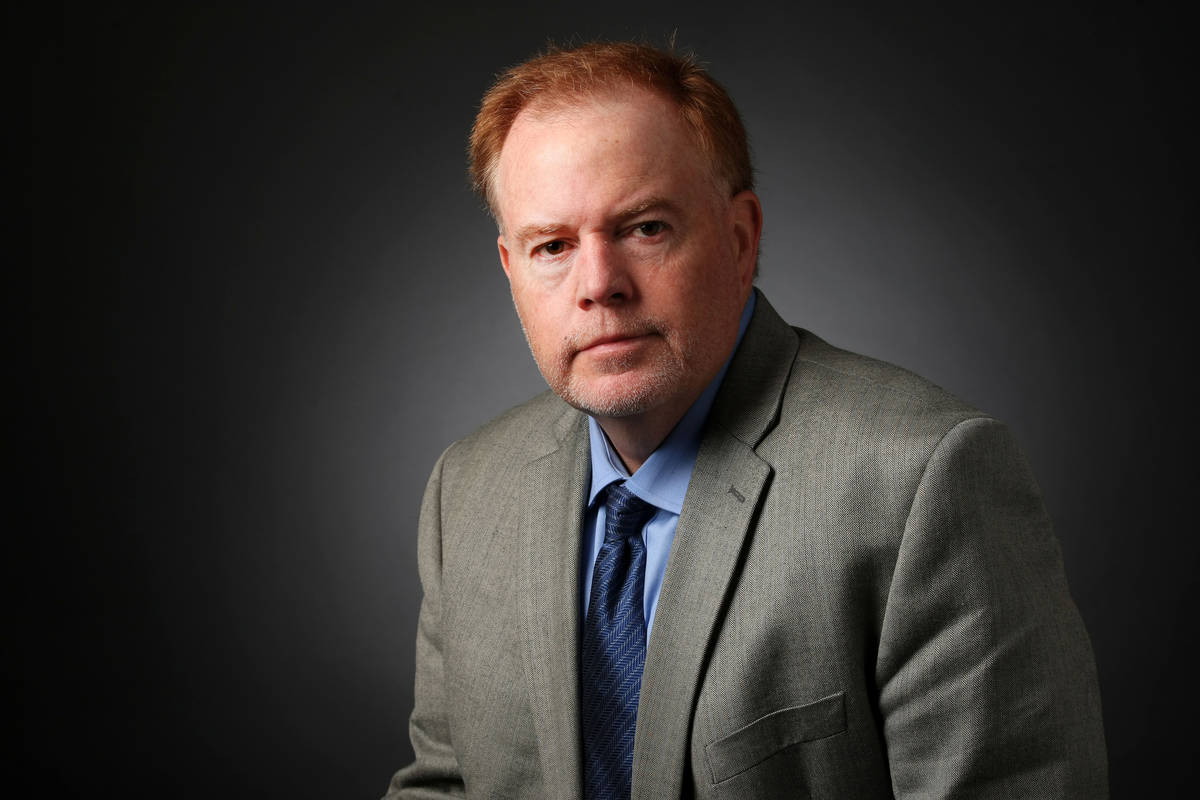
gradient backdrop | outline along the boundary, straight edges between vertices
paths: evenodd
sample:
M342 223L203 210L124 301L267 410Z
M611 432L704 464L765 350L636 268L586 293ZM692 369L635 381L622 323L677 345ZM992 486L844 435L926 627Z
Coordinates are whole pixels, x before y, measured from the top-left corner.
M371 798L382 793L392 771L412 757L406 734L418 598L413 542L419 499L431 464L448 443L543 388L512 311L489 222L466 187L463 148L478 98L496 71L533 53L550 37L646 37L695 49L738 101L752 138L767 221L760 284L784 317L839 345L906 365L1010 423L1026 447L1056 522L1074 594L1092 634L1102 680L1115 795L1158 798L1195 781L1195 542L1194 497L1192 300L1183 291L1197 268L1193 132L1184 126L1196 105L1188 29L1148 3L1080 14L1055 3L967 10L913 6L835 11L798 3L781 12L746 4L449 3L407 8L400 3L317 10L293 3L229 10L71 9L10 24L10 36L32 39L30 332L33 362L12 436L23 445L11 557L18 638L7 661L19 699L22 769L45 792L191 797Z

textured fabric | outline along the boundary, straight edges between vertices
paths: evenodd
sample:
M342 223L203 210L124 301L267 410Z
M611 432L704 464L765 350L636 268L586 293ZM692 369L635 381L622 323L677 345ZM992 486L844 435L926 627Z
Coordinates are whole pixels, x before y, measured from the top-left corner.
M643 669L635 738L632 797L638 800L803 797L855 798L1107 798L1106 758L1096 672L1088 637L1068 591L1060 556L1036 483L1007 428L910 372L832 347L810 333L789 328L760 294L756 311L709 414L669 559ZM390 797L577 798L582 796L579 695L580 536L589 472L587 419L547 392L451 446L434 469L422 508L417 557L424 596L418 624L415 703L409 729L417 759L394 776Z
M656 509L619 484L607 486L605 537L596 561L590 603L583 638L580 681L586 800L628 800L631 796L633 752L638 703L647 637L643 608L643 590L646 556L641 530Z
M644 608L647 638L651 637L654 617L670 550L699 447L701 430L732 358L733 353L664 441L631 477L595 419L589 418L588 430L591 468L591 481L583 529L584 547L581 600L586 619L594 563L604 539L604 504L597 501L598 495L613 481L626 480L625 487L659 510L644 529L647 561L644 591ZM752 317L757 295L752 293L744 306L734 350L741 341Z

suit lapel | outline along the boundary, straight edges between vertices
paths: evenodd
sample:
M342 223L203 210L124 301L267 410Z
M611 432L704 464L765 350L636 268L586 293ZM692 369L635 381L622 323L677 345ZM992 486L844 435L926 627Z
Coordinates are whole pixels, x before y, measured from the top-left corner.
M778 418L779 407L798 346L798 338L759 293L755 314L722 384L707 423L670 554L643 673L634 755L633 798L656 800L680 797L689 745L692 715L711 640L719 628L719 618L761 498L773 471L753 450Z
M589 468L586 418L570 409L557 424L558 448L524 466L518 479L519 536L521 560L519 577L523 598L521 628L524 641L525 669L547 797L571 800L581 797L580 736L578 675L580 533Z

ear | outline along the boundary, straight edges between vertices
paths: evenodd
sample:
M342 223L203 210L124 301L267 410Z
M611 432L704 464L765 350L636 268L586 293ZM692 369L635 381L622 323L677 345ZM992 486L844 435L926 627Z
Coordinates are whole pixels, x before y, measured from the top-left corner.
M761 204L756 194L751 190L745 190L733 196L731 200L731 210L736 257L739 276L743 285L747 287L752 284L757 264L758 250L762 229L763 221Z
M511 272L509 260L509 253L504 242L504 237L502 233L497 239L497 245L502 266L507 277L511 280Z

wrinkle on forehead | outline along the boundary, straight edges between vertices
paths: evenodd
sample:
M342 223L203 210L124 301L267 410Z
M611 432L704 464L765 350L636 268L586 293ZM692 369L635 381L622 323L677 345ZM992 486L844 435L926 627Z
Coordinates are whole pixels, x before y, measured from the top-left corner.
M661 158L697 158L716 193L727 200L730 195L725 180L672 99L658 92L637 88L632 95L613 92L586 93L539 98L524 109L513 122L498 160L494 178L497 200L504 194L505 163L511 170L513 161L531 157L536 161L555 147L553 137L547 143L546 128L574 132L605 126L606 118L619 117L624 124L622 130L608 131L596 143L614 148L608 152L590 152L590 156L630 170L626 180L632 188L637 186L642 171L656 172L655 166ZM657 154L635 147L623 148L644 138L651 134L659 143ZM505 232L502 210L497 206L496 222L501 233ZM631 107L638 107L642 117L630 120L627 113ZM662 119L662 124L645 124L647 115ZM675 141L679 136L690 144L689 153L682 150L688 145ZM520 156L513 148L523 151Z

